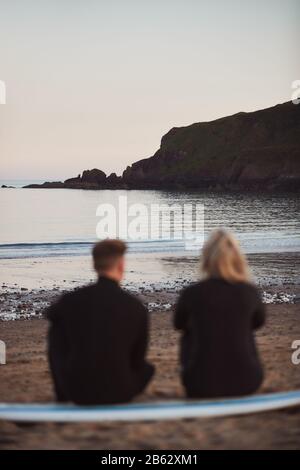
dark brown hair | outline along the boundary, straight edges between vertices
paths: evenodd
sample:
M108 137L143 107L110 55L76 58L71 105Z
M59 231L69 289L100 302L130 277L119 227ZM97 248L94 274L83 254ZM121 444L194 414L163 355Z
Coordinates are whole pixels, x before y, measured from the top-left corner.
M93 248L92 252L94 267L97 272L107 270L113 267L114 263L121 257L125 254L127 248L125 243L123 241L115 239L106 239L95 244Z

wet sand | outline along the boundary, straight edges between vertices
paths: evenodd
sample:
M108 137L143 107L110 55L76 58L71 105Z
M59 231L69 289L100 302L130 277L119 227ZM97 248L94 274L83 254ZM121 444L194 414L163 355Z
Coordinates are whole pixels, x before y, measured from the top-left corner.
M255 414L246 416L222 418L196 419L144 423L66 424L45 423L30 425L19 424L8 422L0 422L0 449L7 449L255 449L300 449L300 407L289 409ZM47 321L38 318L29 320L0 322L0 336L7 344L7 364L0 367L0 401L15 402L42 402L53 401L54 397L46 357L46 341ZM300 366L293 365L291 361L291 344L296 339L300 339L299 304L284 304L268 305L268 320L266 326L257 333L257 341L264 365L266 377L260 392L268 392L288 390L300 388ZM151 342L149 350L149 359L156 365L156 376L144 394L138 397L138 401L170 399L183 397L183 391L179 380L178 351L178 333L174 331L171 325L172 311L158 311L151 312ZM173 299L166 294L161 301L173 303Z
M76 288L94 281L95 277L90 257L82 256L62 257L6 259L0 260L0 321L20 318L24 319L34 316L39 316L51 301L62 292ZM199 275L199 258L195 253L189 254L145 253L138 256L133 254L127 256L125 281L123 287L140 296L150 311L165 310L174 305L179 292L185 286L198 279ZM298 269L300 258L300 253L261 253L248 256L251 268L255 281L260 287L263 299L267 303L286 303L293 302L299 293L300 278Z
M54 256L31 258L22 258L0 259L0 284L4 290L8 288L17 290L21 287L28 290L39 289L47 290L54 289L58 290L71 289L93 281L95 277L90 256L79 255L77 256ZM126 260L126 271L123 285L133 291L149 290L166 291L180 290L183 286L199 278L200 265L198 251L193 252L173 253L128 253ZM300 252L259 253L247 255L255 281L262 287L276 286L281 290L285 290L285 286L300 285L300 279L299 270Z

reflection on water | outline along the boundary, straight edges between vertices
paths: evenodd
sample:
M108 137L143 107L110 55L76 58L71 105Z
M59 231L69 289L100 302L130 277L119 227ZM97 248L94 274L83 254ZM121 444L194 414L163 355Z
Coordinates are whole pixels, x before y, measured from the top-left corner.
M90 244L96 240L96 227L99 219L96 215L96 210L99 204L108 203L117 207L119 195L127 196L129 205L140 202L148 207L152 204L180 204L204 204L205 212L205 234L209 233L213 228L224 227L235 232L240 240L243 247L248 253L299 251L300 244L299 209L298 197L290 195L263 195L207 194L194 192L164 191L121 191L101 190L97 191L54 189L35 190L31 189L0 189L0 207L2 218L2 226L0 236L0 258L44 256L87 254L90 249ZM141 223L141 238L145 240L130 245L131 250L136 252L173 251L183 251L184 243L172 240L147 241L147 224Z

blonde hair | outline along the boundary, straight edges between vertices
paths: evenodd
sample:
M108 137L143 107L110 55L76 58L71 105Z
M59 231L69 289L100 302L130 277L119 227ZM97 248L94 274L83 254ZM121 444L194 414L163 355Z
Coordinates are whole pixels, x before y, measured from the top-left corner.
M224 230L219 229L219 230L214 231L204 245L202 257L202 272L206 278L221 278L231 282L249 282L251 277L250 276L247 260L241 250L238 242L232 234Z

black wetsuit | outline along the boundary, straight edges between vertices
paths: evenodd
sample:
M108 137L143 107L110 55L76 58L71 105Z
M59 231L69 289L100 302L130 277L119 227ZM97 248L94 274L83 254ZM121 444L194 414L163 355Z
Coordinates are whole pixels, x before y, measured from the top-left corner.
M154 367L146 362L145 358L148 340L148 314L143 305L135 298L122 290L116 282L104 277L100 277L97 283L65 295L47 311L47 315L50 322L49 335L49 360L56 393L58 401L70 401L80 404L95 404L125 402L130 400L143 390L153 375Z
M256 349L253 330L263 325L265 320L264 306L261 301L259 293L255 286L245 283L230 283L220 279L210 279L191 286L183 291L177 305L174 321L175 327L183 331L181 347L182 380L188 396L193 397L211 397L234 396L249 394L255 391L260 385L263 379L263 372Z

